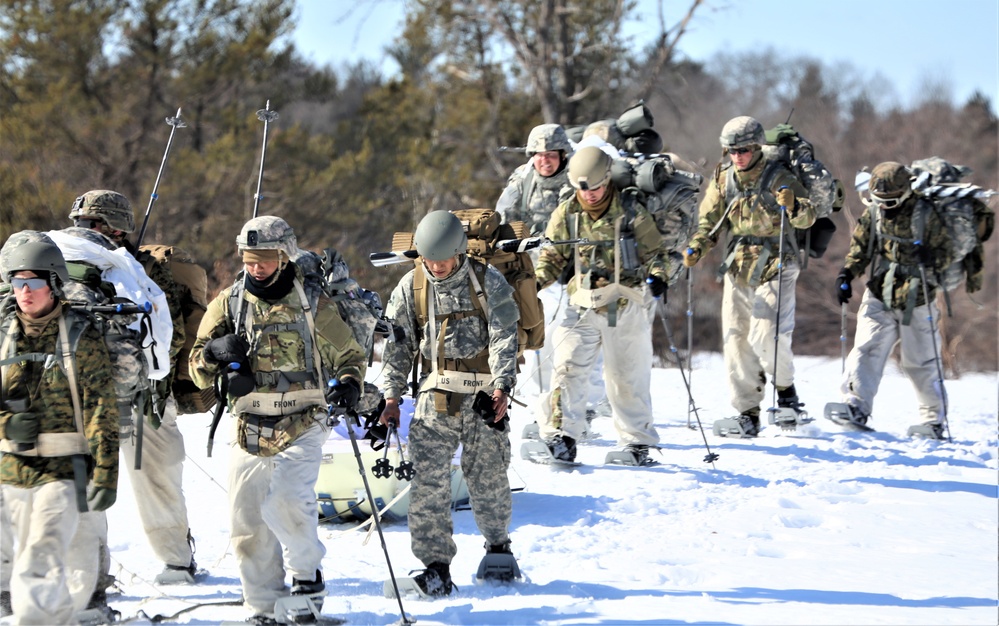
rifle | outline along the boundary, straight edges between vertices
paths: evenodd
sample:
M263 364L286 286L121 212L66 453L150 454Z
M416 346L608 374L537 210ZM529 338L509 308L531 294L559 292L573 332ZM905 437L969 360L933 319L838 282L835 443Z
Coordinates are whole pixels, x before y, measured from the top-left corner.
M187 125L180 119L181 113L181 108L178 109L175 117L169 117L165 118L166 123L171 126L171 130L166 147L150 198L141 227L134 245L137 250L142 242L152 208L154 203L158 198L157 191L172 143L176 128L183 128Z
M536 236L520 239L497 241L496 249L505 252L519 253L542 247L561 245L588 244L593 245L610 245L614 241L594 241L584 238L554 241L542 236ZM376 268L415 260L420 257L418 251L414 250L378 252L369 253L369 259Z
M226 404L229 388L236 377L252 377L252 373L240 373L241 363L229 363L229 370L224 378L220 375L215 386L218 399L210 428L207 446L207 456L211 458L215 434ZM265 108L256 112L257 118L264 123L261 157L259 168L252 218L257 218L261 197L261 188L265 162L268 132L270 122L278 119L279 113L270 109L270 101L266 100ZM243 333L243 314L247 275L244 268L243 274L243 287L239 294L235 323L236 334ZM237 395L245 395L250 392L251 388ZM236 385L242 389L246 385Z

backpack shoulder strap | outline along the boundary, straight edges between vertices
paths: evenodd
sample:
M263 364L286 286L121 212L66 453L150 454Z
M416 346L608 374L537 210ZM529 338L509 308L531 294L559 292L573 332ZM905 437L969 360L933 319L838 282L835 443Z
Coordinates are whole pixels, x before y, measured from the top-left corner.
M417 320L415 331L418 337L427 321L428 310L427 299L429 292L427 288L428 282L422 262L417 262L414 269L413 284L413 297Z
M529 201L535 185L535 170L533 164L529 163L528 171L526 175L522 180L521 189L522 196L521 201L521 217L526 221L528 215L530 215L530 205Z

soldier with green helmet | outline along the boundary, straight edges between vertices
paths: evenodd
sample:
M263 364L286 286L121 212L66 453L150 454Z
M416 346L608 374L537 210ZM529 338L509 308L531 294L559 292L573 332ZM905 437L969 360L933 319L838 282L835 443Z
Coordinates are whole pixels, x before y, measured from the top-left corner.
M409 432L409 452L414 468L408 516L413 553L427 568L413 579L424 595L448 596L453 588L450 565L458 550L452 537L450 465L458 447L462 445L461 464L468 487L476 524L485 539L486 559L502 560L506 574L496 576L515 578L520 576L510 546L509 528L512 517L512 502L507 472L510 462L509 427L504 419L516 377L518 308L510 284L495 267L477 262L467 255L468 243L461 220L447 211L432 211L421 220L413 237L420 257L415 268L404 276L391 294L385 316L404 330L404 337L387 343L383 354L386 405L380 422L399 424L401 400L408 387L414 361L420 361L419 391L414 391L416 406ZM488 423L472 409L477 392L488 394L494 416Z
M806 191L791 171L778 161L769 159L762 149L766 141L763 126L751 116L739 116L726 123L719 138L724 159L716 168L700 206L698 228L684 253L684 265L691 268L726 235L728 239L724 262L717 272L725 277L722 310L723 353L729 375L729 388L732 405L739 414L735 419L716 422L716 434L756 437L760 428L760 407L768 375L778 393L778 408L793 414L795 423L802 407L795 388L792 343L795 315L795 288L800 268L793 228L808 228L814 223L816 216Z
M938 375L936 346L942 345L940 335L932 320L940 320L936 302L937 284L931 279L952 262L951 237L947 226L937 211L927 205L930 201L912 192L912 171L900 163L888 161L878 164L871 173L867 206L852 234L851 245L835 285L839 303L848 303L852 296L852 280L871 268L858 313L854 345L847 358L841 389L848 413L833 420L848 427L853 424L868 425L874 400L887 362L896 344L900 346L902 368L916 390L921 421L910 434L943 439L945 400L937 387Z
M194 584L197 569L183 488L183 462L186 456L183 436L177 424L177 405L171 391L171 384L177 370L179 353L186 340L182 304L184 295L181 287L164 266L150 262L148 253L136 249L126 237L136 229L133 208L127 196L113 190L97 189L86 192L74 200L69 215L75 227L95 231L110 240L115 247L124 248L143 268L149 277L165 294L172 324L169 346L169 374L161 379L150 381L150 388L156 394L141 406L136 406L126 428L131 432L134 420L143 419L147 422L143 431L141 470L135 470L132 462L126 465L143 528L157 558L164 563L164 570L156 577L159 584L180 582ZM109 573L110 561L105 553L101 565L104 584L98 586L97 595L102 595L103 589L114 582ZM134 456L137 443L132 436L124 436L120 446L128 458Z
M321 290L311 291L300 268L290 260L299 254L293 230L282 218L263 216L248 220L235 240L245 268L232 286L223 290L210 304L201 322L190 360L191 377L200 388L207 388L235 364L239 373L229 384L228 410L235 419L235 446L230 455L229 488L231 539L240 573L244 604L258 615L274 615L276 603L289 595L285 573L292 575L291 595L321 598L326 593L321 563L326 550L319 538L315 487L330 426L327 421L328 405L355 410L365 373L366 355L333 303ZM331 378L339 384L328 388Z
M646 312L654 297L664 297L669 269L660 233L652 216L632 197L622 197L611 179L611 156L594 145L579 149L570 160L567 174L576 194L555 209L545 235L552 240L586 239L588 243L548 247L542 251L535 271L541 287L552 284L570 263L575 271L567 285L570 305L553 338L555 352L552 391L542 396L539 418L540 434L557 460L574 461L577 443L585 428L585 403L590 369L602 349L607 393L620 445L633 455L638 465L648 462L648 450L660 441L653 424L650 385L652 361L652 319Z
M18 623L70 624L89 599L97 576L98 542L78 540L84 511L103 511L115 503L118 473L118 410L112 382L112 367L103 336L90 315L64 306L62 287L70 280L61 251L49 240L22 241L15 234L0 252L3 277L14 292L0 303L0 453L0 505L17 541L10 579L11 608Z

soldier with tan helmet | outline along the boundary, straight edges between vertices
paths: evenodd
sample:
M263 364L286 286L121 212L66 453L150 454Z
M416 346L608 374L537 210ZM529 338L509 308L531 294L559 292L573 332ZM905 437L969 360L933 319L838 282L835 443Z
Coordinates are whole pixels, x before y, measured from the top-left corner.
M156 577L159 583L194 583L197 567L194 557L194 541L190 531L183 487L183 462L186 456L183 436L177 424L177 407L169 385L177 372L179 354L185 342L185 325L181 310L184 295L182 289L162 265L147 263L147 253L137 250L126 238L135 228L133 209L127 197L115 191L100 189L86 192L74 201L69 216L76 227L94 230L104 235L117 246L125 248L143 267L149 276L165 293L172 323L169 354L170 372L164 379L149 382L158 393L142 407L135 407L131 421L144 419L141 469L135 471L133 463L126 463L141 522L154 553L164 564L164 570ZM137 444L133 436L124 436L121 447L127 458L132 458ZM101 565L106 585L99 585L98 596L104 587L114 582L107 572L110 564L105 553ZM130 425L125 435L131 435Z
M235 240L245 268L233 284L211 301L199 328L190 361L192 376L198 387L208 388L235 363L242 384L228 384L228 408L235 421L235 446L230 454L229 487L231 539L240 573L244 604L259 616L270 618L293 610L296 616L320 609L326 588L321 564L326 550L319 538L315 487L322 459L322 446L329 434L328 405L356 411L366 368L366 354L328 296L305 279L302 270L290 259L298 257L297 237L285 219L263 215L246 222ZM290 593L285 581L287 573L293 578ZM339 383L331 388L327 384L334 379Z
M89 601L97 576L98 542L80 539L86 517L111 507L116 500L118 472L118 409L112 381L112 366L102 333L92 316L64 305L62 287L70 280L62 253L50 240L23 240L17 233L9 239L0 254L3 277L14 292L0 303L0 387L0 479L2 518L17 545L9 575L11 607L16 624L76 624L76 615Z
M571 263L575 273L567 284L569 307L554 335L555 352L552 391L542 396L539 416L540 434L554 457L562 461L575 461L577 440L583 435L589 372L599 352L603 350L607 394L619 442L633 457L636 465L649 464L648 451L660 440L653 424L650 385L652 361L652 326L645 307L653 297L664 297L669 268L654 219L637 201L622 198L611 179L611 156L594 146L579 149L569 160L568 179L576 191L573 197L559 205L548 224L545 235L552 240L587 239L587 243L565 246L552 246L542 250L535 272L541 286L551 285Z
M887 362L897 343L900 347L902 368L916 390L920 423L911 427L908 434L937 439L944 438L946 400L938 384L938 353L941 339L933 320L940 320L935 302L938 285L932 279L953 260L950 231L940 214L912 189L913 173L902 164L889 161L877 165L870 174L868 207L854 229L850 248L836 282L836 294L840 303L847 303L852 296L852 281L870 267L870 273L858 312L854 345L847 358L841 389L844 402L827 405L826 415L835 422L852 429L868 429L874 400ZM924 216L924 223L919 227L917 216Z
M800 268L793 228L807 228L815 222L815 212L801 183L782 163L768 159L762 149L766 141L763 126L752 117L740 116L726 122L719 137L724 159L716 168L700 206L698 228L684 253L684 265L691 268L725 236L728 240L723 264L717 272L724 275L724 291L722 308L723 354L729 376L731 402L739 416L715 422L715 433L722 436L755 437L760 429L760 408L768 376L776 388L778 411L789 419L793 429L802 408L794 384L793 356L791 347L795 316L795 287Z

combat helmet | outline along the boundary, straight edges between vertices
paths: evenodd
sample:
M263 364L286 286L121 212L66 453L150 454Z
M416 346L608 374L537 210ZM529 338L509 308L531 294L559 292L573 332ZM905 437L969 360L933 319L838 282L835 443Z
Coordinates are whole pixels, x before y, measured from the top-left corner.
M891 161L881 163L872 170L869 186L870 197L880 208L889 210L896 208L905 202L912 193L911 183L912 177L910 170L900 163Z
M569 160L568 171L569 182L574 188L585 191L598 188L608 183L611 179L611 171L612 157L596 146L587 146L577 151Z
M111 229L130 233L135 230L134 214L129 200L123 195L117 192L109 190L91 190L80 196L74 201L69 215L69 219L99 219L106 223Z
M438 210L429 213L421 220L414 234L414 243L418 252L424 259L432 261L443 261L462 254L466 253L468 245L467 238L462 224L458 217L448 211Z
M63 295L62 286L70 280L63 253L48 236L36 231L22 231L10 237L0 252L0 262L4 280L9 283L16 272L23 271L46 272L49 276L49 286L57 296Z
M763 146L766 142L766 136L762 125L754 118L747 116L740 116L732 119L723 126L719 140L722 148L728 151L739 148L744 148L754 146Z
M535 127L530 131L525 150L527 156L532 157L539 152L554 151L561 151L567 155L572 152L572 148L565 130L560 124L543 124Z
M296 256L298 252L297 239L293 230L287 222L281 218L274 216L261 216L252 219L245 223L236 239L238 252L242 253L248 250L278 250L284 253L285 257L282 261L287 261Z

